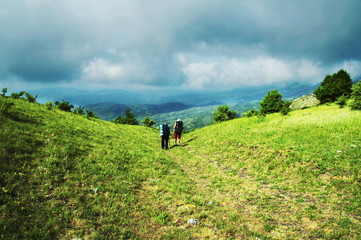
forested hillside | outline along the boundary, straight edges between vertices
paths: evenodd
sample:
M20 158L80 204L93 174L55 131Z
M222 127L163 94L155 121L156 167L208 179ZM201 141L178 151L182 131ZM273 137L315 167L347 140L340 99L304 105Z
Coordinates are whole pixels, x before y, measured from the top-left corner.
M174 145L167 151L161 150L158 130L141 126L121 125L60 110L56 108L28 102L24 100L0 97L0 204L0 239L358 239L361 234L361 162L361 112L332 105L290 112L286 117L278 113L261 117L241 118L206 127L184 135L181 145Z

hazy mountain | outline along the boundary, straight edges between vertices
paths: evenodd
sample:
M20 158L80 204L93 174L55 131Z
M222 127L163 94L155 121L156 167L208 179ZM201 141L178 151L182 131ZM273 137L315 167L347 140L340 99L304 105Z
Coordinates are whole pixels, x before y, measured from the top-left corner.
M142 119L146 116L151 116L165 113L172 112L180 111L186 109L191 108L194 106L184 104L179 102L173 102L162 104L130 104L126 105L122 104L111 103L100 103L88 105L85 106L86 109L91 109L98 116L105 120L113 120L119 116L123 116L126 109L130 107L132 111L140 121Z
M84 107L88 110L92 110L96 115L105 120L113 120L119 116L124 116L125 109L130 108L140 122L145 116L149 116L157 122L172 122L179 118L186 119L188 128L189 129L202 127L211 123L213 114L216 108L221 105L228 105L231 109L236 111L239 116L250 109L259 107L259 102L270 90L277 89L282 94L285 99L293 99L312 92L317 86L306 85L302 84L290 84L292 85L276 86L244 87L225 91L184 91L180 90L164 91L155 90L139 91L132 91L116 89L94 90L84 90L68 88L51 88L28 91L32 94L39 95L38 101L44 103L47 101L58 101L65 100L76 106L80 105Z
M315 89L315 86L296 84L290 84L292 85L278 86L270 86L248 87L240 88L224 91L204 91L162 90L164 91L156 90L133 91L117 89L90 90L67 88L50 88L27 91L32 94L38 95L41 101L60 101L63 99L70 102L75 105L82 105L82 106L101 103L109 103L129 105L140 104L156 104L156 105L176 102L194 106L207 106L225 104L236 101L243 102L258 100L262 99L265 94L270 90L277 89L287 98L297 97L301 94L308 93Z

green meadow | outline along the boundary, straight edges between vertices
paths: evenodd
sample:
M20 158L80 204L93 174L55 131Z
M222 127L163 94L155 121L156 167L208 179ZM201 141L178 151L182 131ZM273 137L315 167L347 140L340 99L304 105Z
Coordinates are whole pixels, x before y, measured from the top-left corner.
M276 113L264 117L241 118L205 127L184 135L180 145L171 144L169 151L161 150L158 130L141 126L122 125L91 118L29 102L0 97L0 239L256 239L361 239L361 111L353 111L333 105L323 106L291 112L286 116Z

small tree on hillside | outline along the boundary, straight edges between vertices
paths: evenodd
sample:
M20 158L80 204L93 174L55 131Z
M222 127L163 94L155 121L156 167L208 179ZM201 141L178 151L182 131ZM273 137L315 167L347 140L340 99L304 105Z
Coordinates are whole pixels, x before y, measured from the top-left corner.
M144 125L145 126L150 127L156 124L157 123L153 120L149 118L151 117L147 116L142 120L142 122Z
M352 110L361 110L361 80L352 87L351 100L350 106Z
M7 92L7 88L3 88L2 91L2 96L5 97Z
M16 99L20 99L25 93L25 91L22 91L18 93L11 93L11 98Z
M125 117L120 116L118 117L113 121L116 123L122 124L135 125L139 125L139 123L135 116L132 112L130 108L127 108L125 111Z
M319 87L314 91L314 93L321 103L322 104L329 102L335 102L339 97L343 96L349 98L352 91L352 81L350 75L344 70L342 69L336 73L332 75L327 75L321 83Z
M221 105L223 106L219 106L217 110L214 113L214 121L217 122L221 122L233 119L235 118L236 112L229 109L229 107L225 105Z
M85 110L84 107L80 106L76 107L73 111L74 113L80 115L84 115L85 114Z
M284 107L284 103L282 99L282 94L279 93L277 89L271 91L269 91L267 95L263 98L260 104L261 107L260 110L261 113L266 114L278 112L280 112L283 107Z
M49 110L50 110L54 107L53 106L52 102L49 101L45 103L46 108Z
M96 118L98 118L92 110L86 110L86 115L87 119Z
M35 103L38 96L39 95L33 96L30 94L26 92L24 93L25 95L27 100L32 103Z
M71 104L70 103L70 102L62 100L62 102L57 101L55 102L55 106L59 108L59 109L64 111L71 112L71 109L75 107Z
M336 104L339 105L340 108L342 108L346 106L347 104L347 100L350 98L344 95L343 95L337 99Z
M281 114L284 115L288 115L288 114L291 110L290 106L292 103L292 101L291 100L287 100L283 102L285 103L284 104L280 111Z
M242 117L246 117L250 118L251 117L256 116L260 113L258 111L252 108L253 109L251 109L245 113L242 114Z

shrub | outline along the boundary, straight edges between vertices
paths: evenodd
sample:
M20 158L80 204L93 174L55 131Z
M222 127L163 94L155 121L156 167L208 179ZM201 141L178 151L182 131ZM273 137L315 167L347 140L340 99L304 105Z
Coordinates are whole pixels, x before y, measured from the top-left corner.
M7 88L3 88L2 91L2 96L5 97L7 92Z
M314 91L314 93L321 103L322 104L330 102L334 102L340 97L343 95L348 98L349 98L352 91L352 81L350 76L346 71L341 69L341 70L336 73L332 75L327 75L321 83L319 87Z
M341 96L341 98L340 96L336 102L337 106L338 104L340 108L342 108L347 105L347 103L348 97L344 95Z
M281 109L280 113L283 115L288 115L288 114L291 110L290 105L291 107L292 102L291 100L288 100L284 101L284 104L282 108Z
M84 113L84 107L79 106L75 108L73 112L76 114L80 115L84 115L85 111Z
M137 125L139 125L139 123L135 116L132 112L130 108L127 108L125 111L125 117L120 116L115 119L114 122L120 124Z
M350 104L349 104L352 110L361 110L361 80L352 87L351 100Z
M278 90L274 89L276 90L269 91L267 95L263 98L260 104L261 108L260 107L260 112L266 114L278 112L280 112L284 105L284 103L282 99L282 94L279 93Z
M37 96L32 96L32 95L26 92L24 92L25 95L27 100L32 103L36 102L36 98L39 96L35 95Z
M217 122L221 122L233 119L235 118L236 112L229 109L229 107L225 105L221 105L223 106L219 106L217 110L214 113L214 121Z
M69 103L71 102L69 102L62 100L62 102L57 101L55 102L55 106L59 108L59 109L64 111L71 112L71 109L75 107Z
M93 111L91 110L86 110L86 115L87 119L93 118L97 118L97 117Z
M48 110L51 110L53 106L52 102L49 101L45 103L45 105Z
M247 112L242 114L242 117L248 117L249 118L253 116L256 116L260 113L258 111L254 109L251 109Z
M7 115L12 107L14 106L14 103L13 102L4 100L5 101L1 101L0 104L0 112L5 115Z
M11 93L11 98L16 99L18 99L22 97L25 93L25 91L21 91L20 93Z
M151 117L147 116L142 120L142 122L144 125L145 126L150 127L156 124L157 123L153 120L149 118Z
M284 106L284 108L283 106L280 112L282 115L288 115L288 113L292 110L288 107Z

